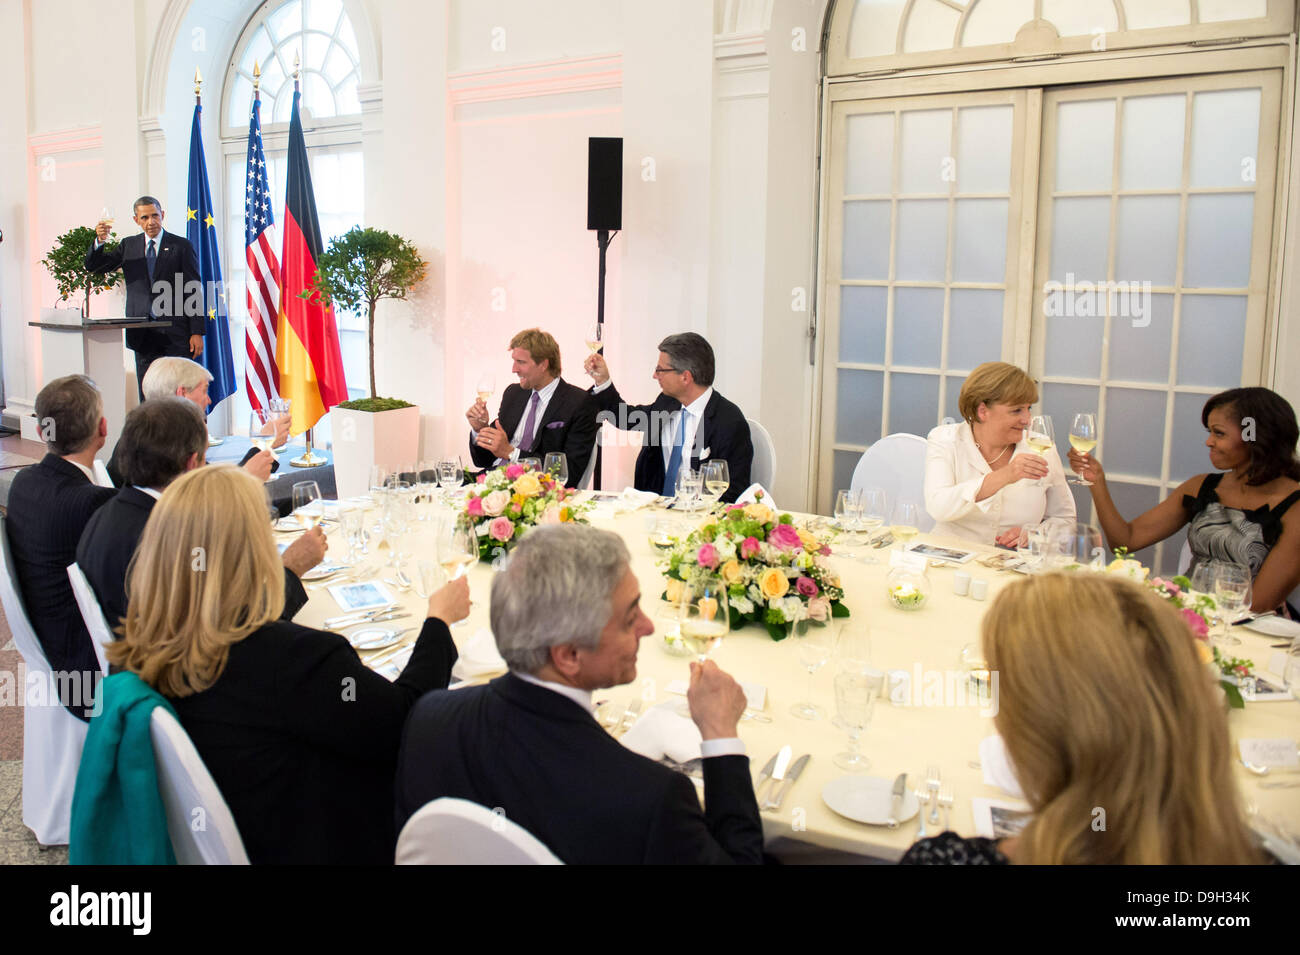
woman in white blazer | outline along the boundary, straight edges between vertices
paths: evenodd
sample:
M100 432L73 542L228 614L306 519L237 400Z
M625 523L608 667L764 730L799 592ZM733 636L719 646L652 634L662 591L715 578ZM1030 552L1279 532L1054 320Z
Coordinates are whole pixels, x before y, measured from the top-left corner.
M965 421L937 426L928 435L924 494L927 510L937 523L932 532L986 544L995 543L1013 547L1024 540L1029 528L1047 524L1073 525L1077 513L1059 456L1053 449L1045 457L1033 452L1023 440L1030 421L1030 406L1038 401L1038 387L1024 370L1002 361L979 365L964 382L957 405Z

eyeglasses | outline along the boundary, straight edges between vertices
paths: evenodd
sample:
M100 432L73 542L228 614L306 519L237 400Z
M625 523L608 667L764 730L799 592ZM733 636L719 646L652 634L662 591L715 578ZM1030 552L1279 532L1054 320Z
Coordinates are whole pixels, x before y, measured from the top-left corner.
M653 370L655 375L660 375L669 373L682 374L677 370L670 367L665 368L661 367L657 367Z

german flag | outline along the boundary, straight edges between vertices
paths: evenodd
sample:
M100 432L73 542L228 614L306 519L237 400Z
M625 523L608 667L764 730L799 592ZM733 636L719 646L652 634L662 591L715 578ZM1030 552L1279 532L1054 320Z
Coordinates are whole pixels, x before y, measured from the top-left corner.
M279 390L281 397L292 400L292 433L297 434L315 425L328 410L348 397L336 323L332 307L299 297L299 293L311 287L323 248L299 110L300 92L294 91L289 138L285 212L283 216L280 291L277 327L276 356L280 379Z

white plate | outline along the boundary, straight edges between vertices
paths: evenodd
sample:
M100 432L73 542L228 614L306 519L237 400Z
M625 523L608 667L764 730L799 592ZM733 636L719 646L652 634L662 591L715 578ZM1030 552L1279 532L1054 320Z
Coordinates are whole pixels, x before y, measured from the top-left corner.
M345 635L348 640L355 649L367 651L380 649L391 646L399 641L406 632L385 628L374 627L362 629Z
M1293 638L1300 635L1300 623L1274 616L1258 618L1248 623L1241 624L1240 626L1265 635L1286 638Z
M834 779L825 786L822 792L823 801L835 812L854 821L883 826L888 824L892 803L892 792L893 780L880 777L851 775ZM910 790L903 793L901 815L896 821L901 824L913 818L919 812L919 800Z

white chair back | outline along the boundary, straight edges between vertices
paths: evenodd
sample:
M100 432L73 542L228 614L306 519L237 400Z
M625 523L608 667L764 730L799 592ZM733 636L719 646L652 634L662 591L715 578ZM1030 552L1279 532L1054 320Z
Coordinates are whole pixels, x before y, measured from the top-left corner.
M550 850L530 833L505 817L467 800L444 797L425 804L408 821L399 835L396 852L396 863L400 865L529 865L559 865L563 864Z
M150 728L159 788L166 812L168 831L178 863L185 865L248 865L249 861L232 814L191 740L174 716L165 707L159 706L152 711Z
M596 443L593 445L593 449L582 477L577 486L581 490L588 489L591 485L598 453L601 443L601 430L604 426L599 424L596 436Z
M770 433L761 423L754 419L747 418L753 450L753 457L750 476L752 482L769 488L773 486L777 470L777 462L775 446Z
M92 472L95 478L95 484L102 487L113 488L115 486L107 470L105 463L98 459L93 460Z
M66 845L69 840L71 803L88 725L61 706L50 666L28 617L17 588L5 519L0 515L0 599L15 643L29 671L21 690L24 694L23 773L22 782L22 820L42 845Z
M104 649L113 642L114 637L91 586L78 564L74 562L68 566L67 571L76 601L91 637L101 672L106 675L108 671L108 664Z
M920 533L929 532L936 523L925 508L924 491L926 440L920 436L904 433L895 433L878 440L864 452L855 469L851 482L851 488L879 487L885 489L888 499L888 506L891 510L900 499L909 500L917 505Z

